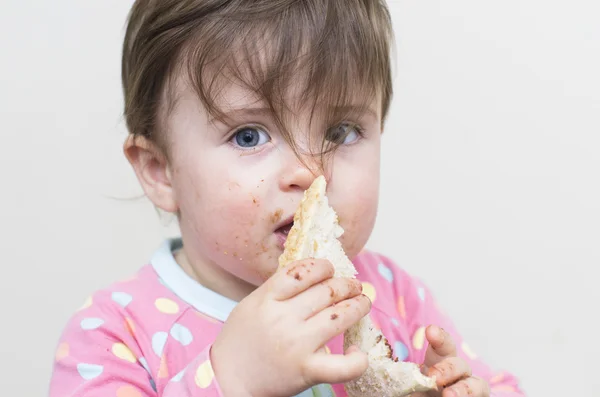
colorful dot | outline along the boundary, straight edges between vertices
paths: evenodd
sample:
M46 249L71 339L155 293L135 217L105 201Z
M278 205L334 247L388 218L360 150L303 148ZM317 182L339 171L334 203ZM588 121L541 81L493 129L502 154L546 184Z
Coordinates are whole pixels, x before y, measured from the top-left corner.
M93 302L93 298L91 296L87 298L86 299L83 304L80 308L79 310L83 310L90 307L91 306Z
M144 357L140 357L138 360L139 362L146 371L150 374L151 374L151 371L147 362L145 358Z
M502 382L505 378L505 374L501 372L497 374L490 379L490 384L494 384Z
M210 361L207 360L199 366L196 372L195 377L195 382L198 387L204 389L208 387L212 382L214 377L214 373Z
M408 357L409 352L407 346L403 343L399 341L396 341L394 345L394 355L399 359L397 360L403 361L407 359Z
M372 302L374 302L376 298L376 292L374 287L371 283L367 282L363 282L362 285L363 289L362 293L368 297L371 301Z
M123 307L126 307L133 300L132 296L126 293L122 292L113 292L111 295L111 299Z
M117 391L116 396L119 397L142 397L142 395L140 391L136 388L130 385L120 387Z
M65 358L69 355L69 346L66 342L62 342L58 347L55 354L55 358L57 362L60 361Z
M169 372L168 370L166 357L164 354L161 358L159 367L158 374L157 373L159 379L164 379L169 377Z
M115 343L112 347L112 353L117 357L121 359L129 362L134 363L138 360L137 359L134 354L127 346L122 343Z
M392 270L384 264L383 263L379 263L378 267L378 271L381 276L389 282L393 282L394 278L394 276Z
M166 298L160 298L155 301L155 305L158 310L162 313L167 314L175 314L179 312L179 307L176 302Z
M419 297L421 301L423 301L425 300L426 292L424 288L423 287L419 287L417 291Z
M327 354L331 354L331 352L330 348L326 345L325 346L325 351Z
M494 391L513 392L512 393L516 392L516 388L510 385L497 385L491 387L491 390Z
M465 354L469 359L474 360L478 357L477 356L470 347L469 345L464 342L463 342L461 346L462 349Z
M91 380L99 376L103 373L103 366L99 365L83 363L77 364L77 370L81 377L86 380Z
M127 317L125 320L125 328L129 335L134 336L135 332L135 326L133 322L134 321Z
M425 342L425 332L426 328L427 327L423 326L418 329L417 330L413 336L412 343L413 341L413 347L418 350L419 350L423 349Z
M185 369L181 371L171 379L171 382L180 382L182 379L185 373Z
M94 330L98 328L104 324L104 320L103 320L99 318L84 318L80 323L81 328L84 330Z
M393 318L391 318L391 323L396 327L398 327L400 324L398 320L399 319Z
M165 345L168 338L168 334L165 332L156 332L152 337L152 347L155 354L159 357L161 357Z
M170 333L173 338L184 346L187 346L192 343L193 339L193 335L189 329L181 324L176 323L171 327Z
M404 296L400 296L398 300L398 311L400 315L403 319L406 319L406 312Z

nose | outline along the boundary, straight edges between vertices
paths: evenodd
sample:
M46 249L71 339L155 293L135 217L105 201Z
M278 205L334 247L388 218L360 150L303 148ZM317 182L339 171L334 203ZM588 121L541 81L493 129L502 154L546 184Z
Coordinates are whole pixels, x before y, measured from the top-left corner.
M312 156L305 156L299 159L295 154L287 153L284 160L285 164L282 174L280 180L280 187L282 191L302 190L303 191L309 188L312 183L322 172L318 163Z

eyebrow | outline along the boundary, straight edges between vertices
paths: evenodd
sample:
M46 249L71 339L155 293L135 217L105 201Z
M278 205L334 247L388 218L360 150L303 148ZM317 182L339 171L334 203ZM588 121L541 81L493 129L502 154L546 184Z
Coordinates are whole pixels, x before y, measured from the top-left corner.
M209 120L210 123L214 123L214 121L219 121L223 123L227 124L227 120L235 121L235 119L239 118L243 118L255 116L269 116L273 113L270 108L262 107L244 107L242 108L235 108L222 112L222 118L220 117L211 116Z
M226 120L234 121L240 118L246 118L258 116L272 116L272 109L267 107L244 107L242 108L235 108L222 112L223 119L212 116L209 120L212 124L216 120L228 124ZM355 113L370 117L374 120L379 119L376 111L370 107L366 108L354 105L350 105L348 106L343 106L329 107L329 111L334 113L349 114Z

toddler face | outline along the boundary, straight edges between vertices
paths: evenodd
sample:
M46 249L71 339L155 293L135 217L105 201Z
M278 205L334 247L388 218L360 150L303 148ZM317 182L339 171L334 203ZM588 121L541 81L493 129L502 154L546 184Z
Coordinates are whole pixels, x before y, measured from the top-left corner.
M367 112L350 112L344 123L329 127L318 121L325 119L319 113L328 111L326 106L316 106L316 113L307 109L295 109L288 126L301 153L299 158L281 134L270 112L251 92L233 84L225 88L219 97L219 107L227 116L226 122L210 118L192 88L180 83L176 93L177 102L167 120L171 177L174 197L178 207L186 261L197 273L210 272L229 279L227 285L243 284L247 286L258 286L275 272L285 239L304 191L321 172L319 156L309 155L311 149L318 154L325 133L330 140L342 143L326 163L324 173L328 181L328 197L339 216L341 225L346 230L341 240L349 256L353 257L363 248L371 233L376 218L379 184L381 119L379 101L374 101Z

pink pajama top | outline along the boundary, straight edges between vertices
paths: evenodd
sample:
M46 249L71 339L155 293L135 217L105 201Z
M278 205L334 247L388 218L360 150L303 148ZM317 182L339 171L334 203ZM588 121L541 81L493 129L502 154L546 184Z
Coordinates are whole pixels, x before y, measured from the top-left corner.
M211 366L209 351L213 342L236 302L205 288L187 275L176 263L172 252L181 247L181 240L173 239L165 242L154 254L149 264L143 266L134 277L94 293L72 317L66 326L56 349L49 397L215 397L223 395ZM430 324L439 325L452 334L459 348L459 354L468 361L474 374L487 380L495 397L524 396L514 376L506 372L494 372L476 356L456 331L452 323L437 307L427 288L384 256L364 250L354 261L364 292L373 302L371 316L374 322L385 334L399 359L419 363L423 362L426 349L425 327ZM297 395L302 397L317 396L347 396L342 384L316 386ZM327 348L333 353L343 354L343 334L328 342Z

